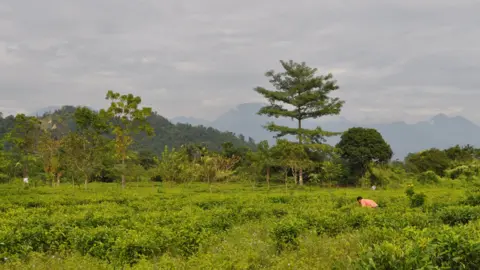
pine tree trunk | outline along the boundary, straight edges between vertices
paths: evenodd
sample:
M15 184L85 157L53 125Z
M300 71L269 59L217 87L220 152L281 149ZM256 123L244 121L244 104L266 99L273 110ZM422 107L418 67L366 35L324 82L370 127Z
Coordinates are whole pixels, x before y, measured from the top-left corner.
M303 170L301 167L299 170L299 184L302 185L303 185ZM298 126L299 132L302 132L300 131L302 127L300 118L298 121ZM298 136L299 142L299 144L302 145L302 140L301 133L300 133L299 134L299 138Z

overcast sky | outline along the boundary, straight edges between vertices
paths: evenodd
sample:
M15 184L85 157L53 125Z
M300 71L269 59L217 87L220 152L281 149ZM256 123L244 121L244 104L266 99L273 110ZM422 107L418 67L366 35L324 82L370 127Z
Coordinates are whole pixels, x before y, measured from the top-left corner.
M332 72L340 87L337 94L347 102L341 115L351 120L376 121L404 120L411 121L422 120L441 112L452 115L462 115L480 124L480 116L475 106L480 103L480 0L296 0L244 0L240 1L216 0L1 0L0 5L0 110L5 113L28 112L51 105L89 105L97 108L105 105L104 96L108 89L140 95L146 103L164 116L171 117L180 115L212 118L240 103L263 100L252 89L256 86L270 86L263 74L270 69L280 70L279 59L304 62L319 69L320 73Z

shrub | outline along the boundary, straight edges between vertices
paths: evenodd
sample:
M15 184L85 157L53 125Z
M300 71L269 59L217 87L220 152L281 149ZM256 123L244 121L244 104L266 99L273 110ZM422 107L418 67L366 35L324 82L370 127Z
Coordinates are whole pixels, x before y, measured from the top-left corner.
M276 249L279 253L285 250L289 250L296 249L299 243L298 240L300 233L304 227L305 221L293 218L288 218L276 223L272 231L272 237L275 243Z
M366 247L360 252L358 260L355 263L359 269L477 269L480 262L480 256L478 256L478 248L480 239L478 231L470 233L470 228L461 228L436 228L420 231L416 231L411 229L404 231L404 235L398 235L394 240L386 241L378 244L374 244L373 247Z
M476 175L477 177L480 173L480 168L479 166L475 164L470 164L472 165L461 165L449 170L446 170L446 175L452 179L458 179L463 178L467 180L472 180Z
M465 224L480 217L480 207L472 206L450 206L442 209L438 212L438 216L443 223L451 226L461 224Z
M421 207L425 204L426 196L424 193L416 193L418 194L414 194L410 199L410 203L411 207Z
M435 172L431 171L421 172L417 177L417 181L422 184L436 184L440 182L439 176L436 175Z
M408 185L406 190L405 192L410 202L410 206L414 208L423 206L425 204L426 196L424 193L415 193L413 186L414 185Z
M413 185L409 184L406 189L405 194L406 192L407 197L411 197L415 194Z
M474 192L470 192L472 193L468 193L466 199L462 201L462 204L473 206L475 206L480 205L480 193Z

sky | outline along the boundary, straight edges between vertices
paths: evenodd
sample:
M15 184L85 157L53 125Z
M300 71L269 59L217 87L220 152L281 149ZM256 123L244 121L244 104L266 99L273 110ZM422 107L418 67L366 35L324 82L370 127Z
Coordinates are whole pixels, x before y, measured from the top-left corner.
M331 72L341 88L334 94L346 101L341 116L353 121L380 122L404 120L408 122L424 120L436 114L461 115L480 124L476 108L480 100L480 44L480 0L361 0L250 0L236 1L214 0L81 0L1 0L0 5L0 110L5 114L34 111L51 105L86 105L98 108L106 106L105 95L108 90L139 95L146 104L165 117L190 116L212 119L240 103L264 101L252 88L259 86L270 87L264 72L271 69L281 71L279 60L294 60L318 68L319 75Z

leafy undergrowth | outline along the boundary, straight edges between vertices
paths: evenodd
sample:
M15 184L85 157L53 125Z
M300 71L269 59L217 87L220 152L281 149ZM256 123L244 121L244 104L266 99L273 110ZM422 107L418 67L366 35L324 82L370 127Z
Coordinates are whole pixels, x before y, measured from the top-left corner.
M133 187L122 190L115 184L92 184L88 191L66 186L59 188L34 188L26 190L12 186L0 186L0 247L1 269L260 269L411 269L421 268L473 269L480 264L480 206L476 205L475 194L464 195L464 191L435 188L422 189L422 203L412 203L412 196L406 196L403 190L390 190L374 191L355 189L331 189L307 188L284 192L282 187L268 191L230 184L217 186L210 193L210 187L202 185L163 187ZM377 209L359 208L354 198L360 195L373 199L383 207Z

